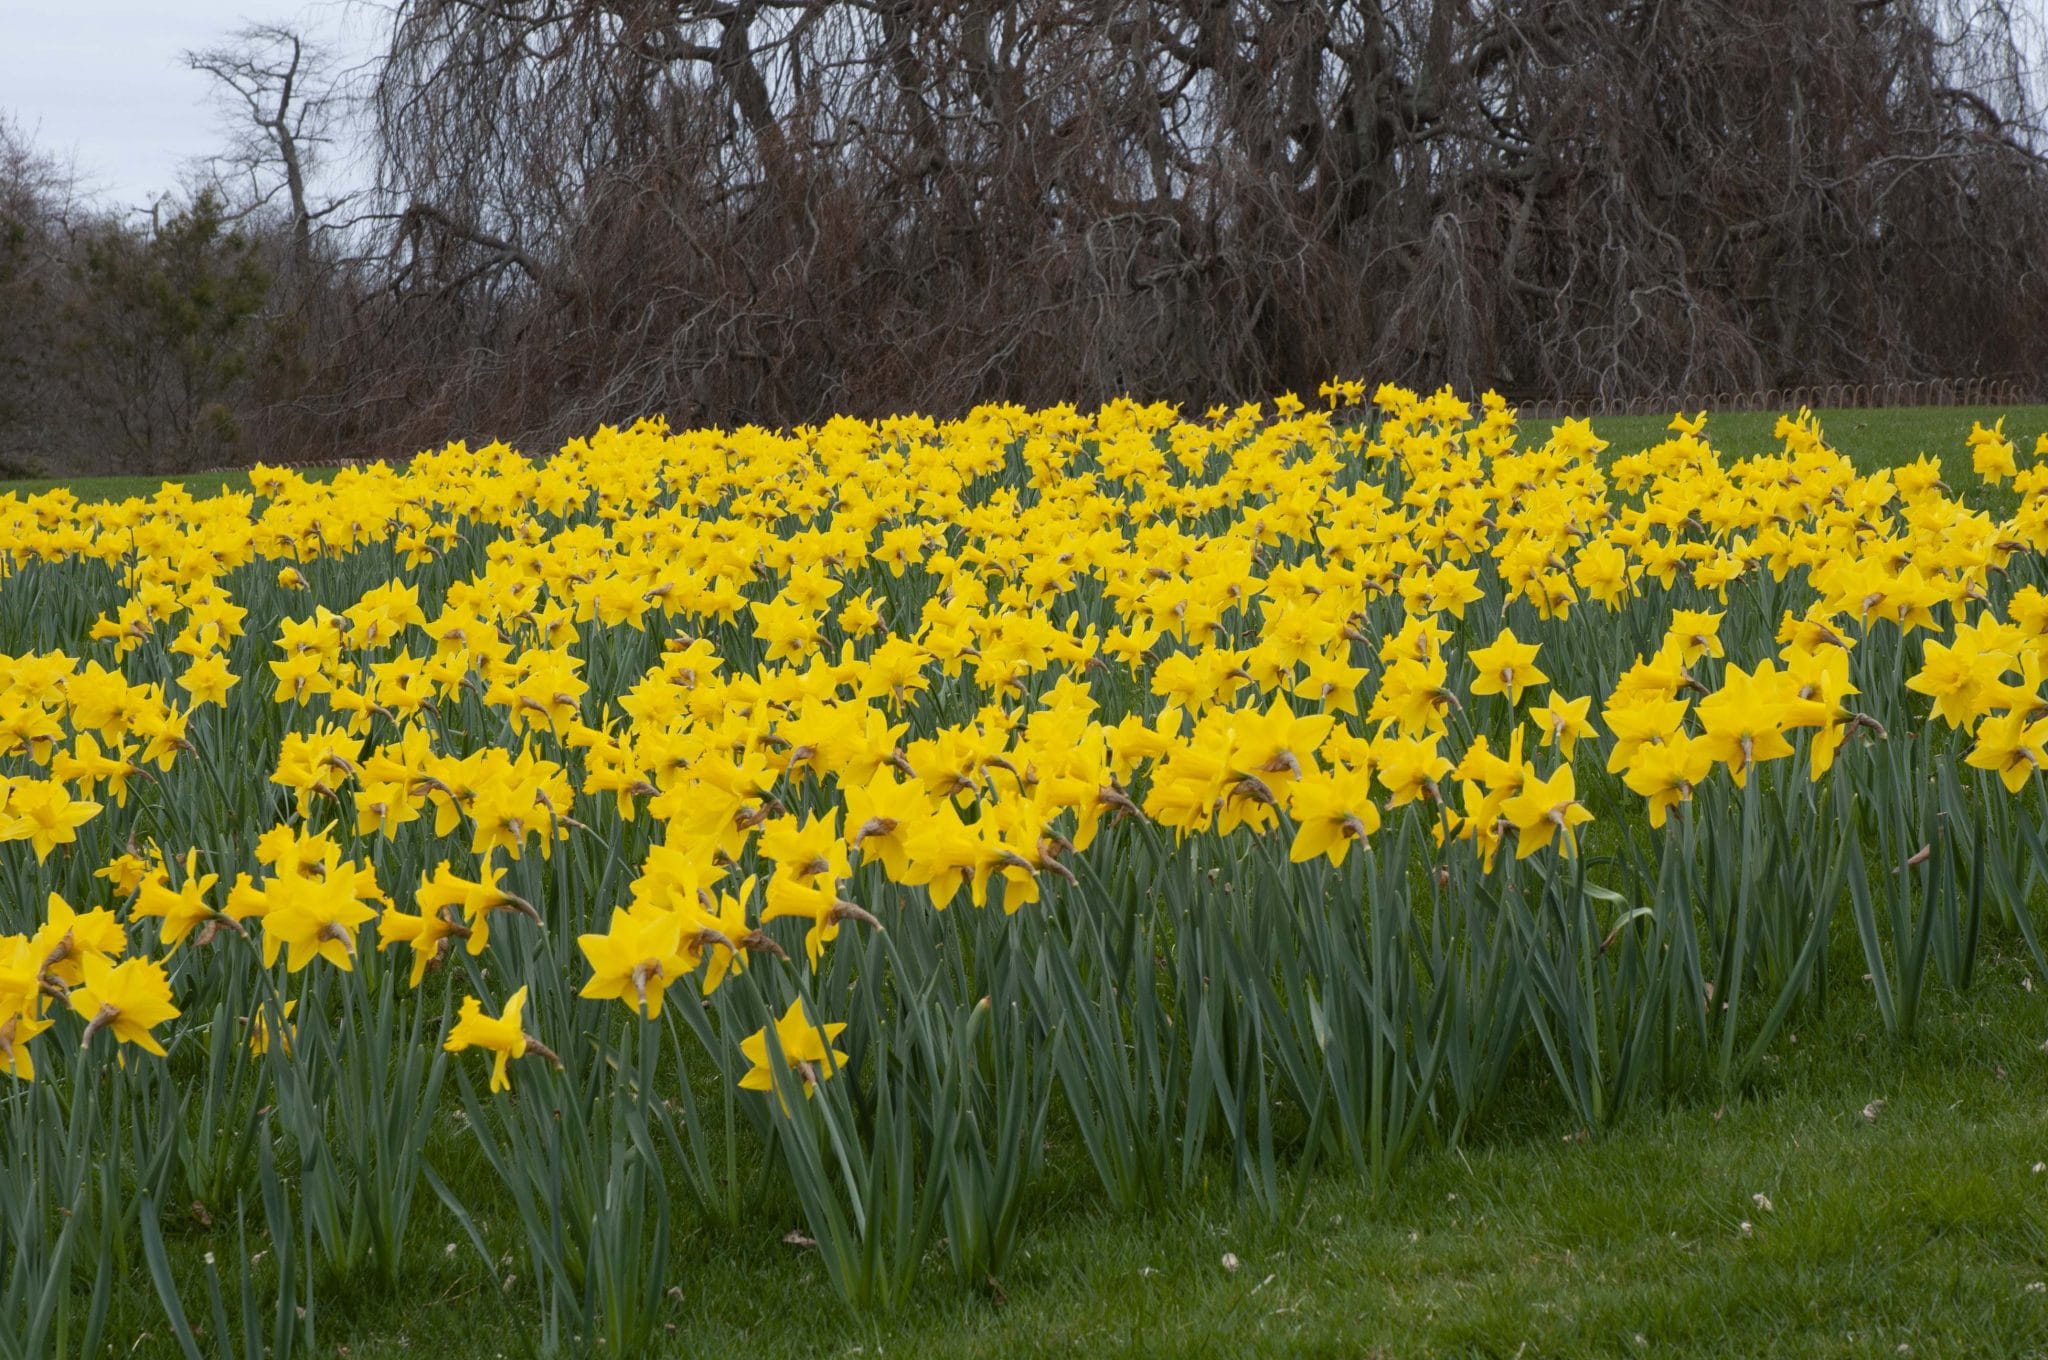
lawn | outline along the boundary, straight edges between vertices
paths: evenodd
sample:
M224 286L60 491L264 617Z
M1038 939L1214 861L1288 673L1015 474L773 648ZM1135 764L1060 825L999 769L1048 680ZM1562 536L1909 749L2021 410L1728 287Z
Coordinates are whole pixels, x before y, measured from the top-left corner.
M2008 407L1932 407L1822 410L1815 413L1831 442L1865 471L1907 463L1924 453L1940 460L1956 485L1975 483L1965 439L1975 421L1989 426L2003 418L2007 435L2029 450L2035 437L2048 431L2048 406ZM1732 458L1777 450L1773 432L1779 416L1761 411L1711 414L1705 431L1719 449ZM1608 457L1651 445L1665 437L1668 416L1593 417L1588 423L1609 443ZM1562 422L1547 420L1523 422L1532 438Z
M51 478L0 480L0 495L11 493L28 496L64 487L84 502L113 502L135 497L148 497L165 485L178 485L195 497L213 496L226 492L246 493L251 489L247 471L228 470L190 474L168 478L139 475L116 475L67 479ZM311 481L325 480L333 475L334 468L294 468L297 473Z
M1967 470L1970 461L1962 442L1974 419L1989 424L2003 417L2014 440L2030 445L2033 436L2048 431L2048 406L2017 406L2004 408L1942 407L1824 410L1817 413L1826 432L1865 469L1912 460L1923 452L1941 459L1950 471ZM66 479L0 480L0 494L30 495L63 486L85 501L114 501L152 494L166 479L144 476L107 476ZM1712 415L1708 433L1726 453L1742 455L1776 448L1772 432L1778 416L1756 411ZM1611 444L1609 455L1645 447L1664 437L1667 417L1615 416L1593 418L1594 429ZM169 479L196 496L250 490L246 472L227 471L195 474ZM1537 438L1560 422L1552 420L1523 421L1528 437ZM332 476L333 469L297 469L312 481Z
M1332 1172L1317 1173L1292 1213L1268 1218L1215 1188L1153 1215L1102 1212L1079 1147L1056 1131L1046 1184L1001 1297L959 1297L934 1259L931 1284L893 1317L855 1317L836 1304L811 1252L781 1240L802 1227L794 1209L735 1238L690 1232L682 1247L684 1286L662 1355L985 1357L1093 1355L1488 1357L2021 1356L2048 1354L2048 1017L2020 959L1994 956L1967 997L1944 998L1917 1041L1902 1049L1875 1032L1863 999L1798 1024L1785 1054L1754 1087L1725 1099L1694 1093L1587 1140L1533 1102L1509 1128L1456 1155L1424 1156L1384 1195ZM324 1299L322 1336L356 1360L429 1354L464 1360L520 1355L525 1325L472 1265L458 1229L437 1210L424 1226L404 1294L377 1302ZM519 1251L509 1224L493 1247Z

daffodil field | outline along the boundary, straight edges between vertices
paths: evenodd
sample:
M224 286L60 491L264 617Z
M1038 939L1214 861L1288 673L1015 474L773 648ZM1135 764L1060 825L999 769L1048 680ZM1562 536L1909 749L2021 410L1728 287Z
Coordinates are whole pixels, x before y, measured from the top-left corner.
M437 1205L538 1351L642 1355L678 1309L718 1306L682 1235L801 1232L848 1307L887 1311L921 1288L1001 1292L1048 1155L1086 1159L1106 1211L1143 1211L1220 1177L1260 1211L1283 1217L1313 1176L1389 1184L1412 1158L1455 1147L1532 1084L1594 1139L1633 1104L1744 1081L1802 1014L1847 1006L1903 1041L1934 990L1967 988L1988 940L2009 941L2046 979L2048 451L1978 425L1967 442L1979 486L1951 488L1933 459L1862 473L1807 415L1781 420L1775 454L1724 457L1704 417L1679 417L1653 448L1610 451L1582 421L1524 440L1506 404L1334 382L1313 410L1293 398L1198 416L1137 404L741 430L605 429L545 460L462 445L317 481L260 467L249 492L82 503L66 491L0 497L0 1359L104 1354L118 1295L144 1277L170 1354L286 1357L321 1345L323 1299L404 1287L423 1207ZM486 1170L452 1176L451 1144Z

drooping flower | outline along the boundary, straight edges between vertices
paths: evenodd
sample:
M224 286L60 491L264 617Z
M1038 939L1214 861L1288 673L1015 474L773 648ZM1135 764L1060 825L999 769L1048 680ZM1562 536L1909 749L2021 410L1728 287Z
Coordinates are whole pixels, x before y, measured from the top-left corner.
M154 960L132 959L116 964L104 958L88 955L81 960L82 984L69 992L68 1002L75 1011L88 1019L84 1041L89 1046L95 1033L110 1029L119 1042L132 1044L158 1056L165 1056L165 1050L150 1030L182 1013L172 1002L169 979L162 965Z
M843 1023L814 1024L799 997L773 1025L782 1064L794 1070L802 1082L806 1097L812 1094L816 1085L837 1073L847 1061L847 1055L832 1048L833 1041L848 1027ZM741 1050L752 1066L739 1080L741 1088L766 1092L775 1089L775 1071L769 1048L767 1026L742 1040Z
M508 998L499 1017L485 1015L477 998L469 995L463 999L456 1024L452 1026L444 1045L445 1051L460 1052L473 1047L485 1049L494 1055L489 1089L493 1093L510 1090L511 1085L507 1069L508 1061L533 1052L559 1067L559 1059L522 1027L522 1013L528 997L528 987L522 986Z

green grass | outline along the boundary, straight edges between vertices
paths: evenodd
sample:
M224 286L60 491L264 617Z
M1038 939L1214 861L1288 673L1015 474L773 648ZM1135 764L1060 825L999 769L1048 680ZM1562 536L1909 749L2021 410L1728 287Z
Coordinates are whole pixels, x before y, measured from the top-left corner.
M781 1240L799 1221L792 1204L733 1234L684 1227L668 1355L1053 1356L1057 1355L1724 1356L2048 1355L2048 1258L2048 1077L2048 1019L2017 952L1990 953L1970 995L1938 1001L1914 1042L1888 1041L1863 999L1843 995L1829 1016L1806 1016L1751 1090L1640 1110L1598 1141L1581 1141L1545 1099L1506 1113L1485 1142L1420 1158L1383 1198L1333 1168L1315 1171L1297 1212L1267 1220L1216 1186L1152 1217L1105 1213L1078 1146L1056 1133L1019 1262L994 1296L961 1292L936 1254L908 1308L892 1317L850 1317L833 1299L813 1254ZM448 1360L521 1355L533 1296L516 1278L507 1307L456 1232L436 1205L418 1228L414 1285L395 1298L321 1298L321 1353L377 1358L435 1353ZM525 1272L512 1222L496 1219L485 1230L515 1278Z
M167 483L181 485L195 497L206 497L229 492L247 492L251 490L248 473L244 471L224 471L167 477L149 476L114 476L64 479L58 478L0 481L0 494L16 493L26 497L62 487L71 490L82 502L116 502L133 497L148 497ZM332 477L337 468L295 468L296 472L310 481L323 481Z
M1971 467L1965 440L1974 419L1990 424L2004 415L2007 434L2029 455L2035 435L2048 431L2048 406L1934 407L1822 410L1817 413L1832 444L1847 453L1861 470L1910 461L1923 452L1940 457L1951 474ZM62 479L0 480L0 493L31 495L64 485L84 501L112 501L151 494L167 480L180 483L195 496L250 490L246 472L230 471L173 477L126 476ZM1740 457L1776 449L1772 433L1777 413L1744 412L1712 415L1705 434L1727 455ZM1664 438L1669 416L1613 416L1592 418L1595 431L1611 443L1610 456L1647 447ZM1523 421L1522 429L1531 437L1540 437L1560 422L1548 419ZM333 476L334 468L298 470L313 481Z
M2003 416L2007 436L2019 446L2023 466L2031 455L2035 436L2048 431L2048 406L2007 407L1924 407L1869 409L1828 409L1815 412L1830 445L1844 453L1862 472L1913 461L1923 452L1941 460L1952 485L1975 485L1974 475L1960 482L1957 478L1972 471L1966 439L1975 420L1989 426ZM1745 412L1710 415L1703 436L1730 459L1775 451L1781 444L1772 436L1778 413ZM1636 451L1667 438L1668 416L1610 416L1590 419L1595 432L1610 443L1607 457ZM1523 421L1525 436L1540 437L1561 422L1554 420Z

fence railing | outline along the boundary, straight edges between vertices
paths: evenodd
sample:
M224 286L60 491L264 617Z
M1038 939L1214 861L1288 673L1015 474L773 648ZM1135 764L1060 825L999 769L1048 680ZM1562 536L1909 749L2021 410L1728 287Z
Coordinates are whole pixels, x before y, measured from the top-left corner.
M1843 383L1657 397L1576 397L1528 401L1517 404L1522 419L1664 414L1705 410L1712 412L1792 412L1802 408L1865 408L1899 406L2001 406L2037 403L2041 397L2041 386L2009 379L1971 379L1855 384Z

